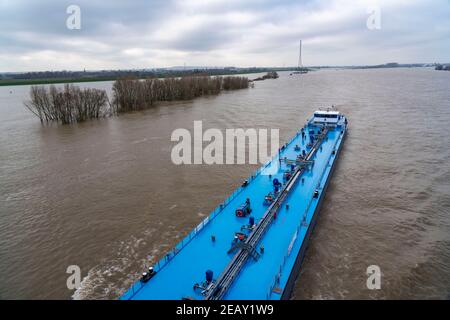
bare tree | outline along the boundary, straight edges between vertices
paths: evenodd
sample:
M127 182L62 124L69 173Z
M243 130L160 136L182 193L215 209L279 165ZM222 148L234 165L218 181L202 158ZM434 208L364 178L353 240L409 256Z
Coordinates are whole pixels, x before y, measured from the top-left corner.
M228 76L224 77L218 76L213 77L207 76L188 76L190 77L160 79L152 78L141 80L134 78L124 78L115 81L112 88L114 99L110 102L105 90L93 89L82 89L71 84L66 84L62 88L52 85L48 87L42 86L32 86L30 92L30 100L25 102L25 106L43 122L55 121L65 124L80 122L91 119L95 119L119 113L140 110L148 108L161 101L189 100L206 95L217 95L223 90L235 90L249 87L249 80L245 77Z
M226 77L194 76L178 78L152 79L141 80L134 78L127 78L116 80L113 85L113 102L112 104L117 112L124 112L140 110L150 107L155 103L161 101L190 100L205 95L214 95L218 94L223 90L233 90L247 88L249 87L249 80L245 77L238 77L228 76Z
M62 88L58 88L52 85L48 88L41 86L32 86L30 92L30 101L25 102L25 106L43 122L56 121L64 124L80 122L90 119L99 118L108 114L107 102L108 102L106 91L95 89L81 89L76 86L67 84Z

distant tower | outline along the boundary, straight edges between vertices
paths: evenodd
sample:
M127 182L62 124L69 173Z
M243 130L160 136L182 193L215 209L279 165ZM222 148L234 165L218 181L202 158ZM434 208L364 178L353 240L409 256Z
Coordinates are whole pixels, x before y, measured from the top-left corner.
M303 67L302 62L302 40L300 40L299 47L299 54L298 67L299 69Z

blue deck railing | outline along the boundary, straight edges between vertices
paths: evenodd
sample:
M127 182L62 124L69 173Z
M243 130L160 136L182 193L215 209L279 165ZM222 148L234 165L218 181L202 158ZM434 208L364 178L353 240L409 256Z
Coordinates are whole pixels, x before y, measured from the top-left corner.
M311 189L313 190L309 196L309 200L307 204L303 213L301 223L298 225L286 252L278 269L277 273L276 273L266 294L266 299L269 300L275 288L279 285L282 274L283 269L287 259L290 255L292 249L295 244L296 243L302 227L308 227L306 220L308 212L314 199L313 195L315 190L315 189ZM320 176L316 189L320 189L321 190L324 188L320 188L321 183L325 173L327 172L327 168L331 166L331 159L334 155L331 152L327 160L326 165ZM336 146L342 139L340 136L335 142L332 150L336 150Z

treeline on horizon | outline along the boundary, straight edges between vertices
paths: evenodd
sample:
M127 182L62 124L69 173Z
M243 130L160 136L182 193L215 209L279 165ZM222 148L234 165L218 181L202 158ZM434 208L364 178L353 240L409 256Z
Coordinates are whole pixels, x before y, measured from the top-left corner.
M109 101L106 90L84 88L84 90L72 84L66 84L62 87L51 86L32 86L30 92L30 100L24 103L26 107L43 122L58 122L64 124L81 122L91 119L96 119L121 113L146 109L158 102L166 101L189 100L206 95L216 95L225 90L234 90L248 88L250 84L247 77L229 76L222 77L198 76L189 76L189 77L157 79L153 78L142 80L132 77L124 78L114 81L112 89L112 102Z
M62 79L117 79L127 77L134 77L142 79L152 77L160 78L171 77L194 76L206 76L229 75L233 75L249 73L256 73L272 71L279 71L282 69L289 69L287 68L266 68L252 67L244 68L227 67L223 68L215 68L173 69L164 69L122 70L74 71L43 71L18 73L4 73L0 75L0 80L39 80Z

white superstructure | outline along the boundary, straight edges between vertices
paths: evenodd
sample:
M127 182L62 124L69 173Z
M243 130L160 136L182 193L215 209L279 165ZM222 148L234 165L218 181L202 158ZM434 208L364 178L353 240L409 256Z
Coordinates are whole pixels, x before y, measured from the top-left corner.
M339 111L335 110L319 110L315 111L313 116L310 122L334 125L344 124L345 118Z

